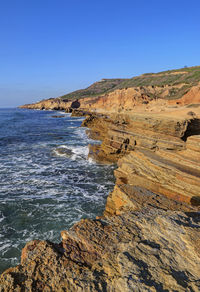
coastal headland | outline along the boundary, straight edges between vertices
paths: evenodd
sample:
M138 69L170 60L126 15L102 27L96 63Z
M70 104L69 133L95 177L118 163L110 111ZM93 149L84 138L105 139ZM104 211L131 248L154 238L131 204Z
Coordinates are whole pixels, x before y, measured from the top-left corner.
M88 136L102 141L101 145L90 145L89 156L103 163L117 163L118 167L115 171L116 182L113 190L108 196L104 214L96 219L85 219L78 222L69 230L61 232L62 241L58 244L47 241L34 240L26 244L22 252L20 265L5 271L0 278L0 291L199 291L200 287L200 165L200 67L192 67L152 74L146 74L130 79L104 79L95 83L86 89L77 91L64 96L22 106L21 108L48 110L65 110L75 116L85 116L82 126L87 127Z

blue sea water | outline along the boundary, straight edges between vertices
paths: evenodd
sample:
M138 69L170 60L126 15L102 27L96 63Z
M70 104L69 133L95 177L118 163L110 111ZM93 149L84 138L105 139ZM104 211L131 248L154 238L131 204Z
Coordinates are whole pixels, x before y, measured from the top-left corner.
M60 231L67 229L82 218L92 218L102 214L108 193L113 187L114 181L113 172L114 166L99 164L87 158L88 152L88 143L95 143L87 137L85 128L80 127L83 119L72 117L68 114L49 111L37 111L21 109L0 109L0 272L19 263L21 250L27 242L33 239L47 239L54 242L60 242ZM52 118L55 114L64 115L64 118Z

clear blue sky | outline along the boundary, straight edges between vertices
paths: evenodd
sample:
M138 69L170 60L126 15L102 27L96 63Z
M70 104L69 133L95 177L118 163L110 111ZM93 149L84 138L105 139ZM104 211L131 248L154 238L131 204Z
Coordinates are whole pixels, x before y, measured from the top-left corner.
M36 101L45 98L58 96L77 89L83 88L102 78L129 77L148 72L157 72L163 70L188 66L200 65L200 23L199 19L200 7L200 0L137 0L106 0L12 0L0 0L0 107L13 106Z

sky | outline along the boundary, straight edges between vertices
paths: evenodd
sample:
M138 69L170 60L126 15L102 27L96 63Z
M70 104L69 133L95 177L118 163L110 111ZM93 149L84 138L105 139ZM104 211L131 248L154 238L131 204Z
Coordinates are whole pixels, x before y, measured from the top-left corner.
M100 0L0 0L0 107L13 107L47 98L60 96L69 92L89 86L90 84L103 78L128 78L145 73L161 71L171 69L200 65L200 23L199 18L200 0L136 0Z

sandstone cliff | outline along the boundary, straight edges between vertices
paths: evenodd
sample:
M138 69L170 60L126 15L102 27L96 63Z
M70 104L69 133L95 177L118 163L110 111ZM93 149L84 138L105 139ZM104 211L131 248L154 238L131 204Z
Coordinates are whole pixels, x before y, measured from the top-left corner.
M97 132L103 133L99 136L103 141L101 145L95 145L90 147L90 155L100 160L111 161L118 161L118 169L114 172L117 179L116 185L126 184L143 187L156 193L162 194L172 198L192 204L194 200L198 201L200 196L200 135L200 118L179 118L177 117L134 113L134 115L126 114L115 115L111 118L104 116L92 115L85 120L83 124L91 128L91 135L94 139ZM119 191L119 185L116 189Z
M94 97L87 97L76 100L63 100L59 98L43 100L34 104L28 104L20 107L20 108L55 110L65 110L69 111L78 108L84 110L96 111L101 112L117 112L137 110L141 111L155 111L156 109L159 111L164 110L167 106L169 110L170 105L174 105L178 104L182 105L195 104L200 104L200 85L192 87L191 90L182 96L181 99L170 100L166 99L170 91L173 91L179 88L185 87L183 83L178 85L172 86L167 85L162 87L156 86L151 86L135 87L124 89L118 89L114 91L100 96Z
M118 163L118 167L115 171L116 183L114 189L108 196L104 215L94 220L82 220L76 224L68 231L61 231L62 240L59 244L36 240L28 243L22 251L21 264L4 272L0 279L0 291L143 291L200 291L200 276L200 217L199 213L200 197L200 89L198 82L187 88L185 81L190 75L190 69L185 71L171 72L143 76L133 80L129 80L127 84L135 85L127 88L121 88L124 81L117 81L116 89L99 96L82 98L75 100L51 99L31 105L25 105L24 108L41 109L59 109L71 111L73 115L87 115L82 125L89 128L88 133L93 139L102 139L102 145L91 145L89 155L98 160ZM175 93L182 93L181 98L168 100ZM163 85L151 83L155 80L162 80ZM166 85L168 78L171 83ZM137 85L142 81L143 86Z
M46 100L43 100L32 105L26 105L22 107L37 109L63 109L76 108L105 111L113 111L132 110L134 107L144 105L142 110L151 108L152 102L157 102L158 100L162 100L162 109L171 104L179 104L183 105L192 104L200 104L200 66L186 68L156 73L145 74L128 79L103 79L98 82L96 82L87 88L70 93L60 97L61 98L54 98ZM144 106L150 103L150 106Z

